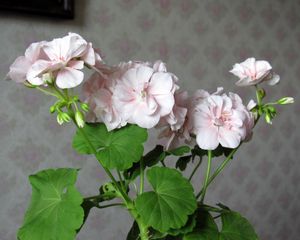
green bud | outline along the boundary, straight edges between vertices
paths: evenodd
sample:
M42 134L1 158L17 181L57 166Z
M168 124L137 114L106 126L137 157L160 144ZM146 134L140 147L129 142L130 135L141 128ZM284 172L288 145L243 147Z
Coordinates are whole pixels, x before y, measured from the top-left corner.
M54 105L50 107L49 110L49 111L51 114L55 112L56 110L56 109L55 105Z
M63 112L59 113L61 114L61 118L62 118L64 122L70 122L71 118L70 117L67 113Z
M75 116L75 120L79 128L83 128L85 123L84 121L84 117L82 113L80 111L76 111Z
M272 124L272 118L269 112L266 112L265 115L265 120L268 124Z
M90 111L89 110L89 105L86 103L81 103L81 109L86 112Z
M290 97L285 97L281 98L281 99L277 101L277 105L278 104L282 105L294 103L294 98Z
M73 101L77 102L79 99L79 97L78 96L74 96L73 99Z
M27 81L26 81L23 83L26 87L31 88L35 88L38 86L34 85L33 85Z
M62 118L61 113L58 113L57 117L57 121L59 125L62 125L64 121Z
M264 89L259 89L258 88L257 93L260 99L263 99L265 96L266 95Z

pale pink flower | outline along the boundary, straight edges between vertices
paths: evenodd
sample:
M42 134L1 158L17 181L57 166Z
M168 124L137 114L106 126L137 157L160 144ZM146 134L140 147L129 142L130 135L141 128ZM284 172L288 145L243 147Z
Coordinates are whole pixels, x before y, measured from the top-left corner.
M272 71L272 67L271 66L267 61L261 60L256 61L255 58L249 58L244 61L245 62L235 64L230 72L240 78L240 79L236 84L236 85L241 86L249 86L258 84L264 81L266 81L269 85L273 85L277 84L280 80L280 77Z
M226 94L220 95L211 95L201 101L195 105L195 109L193 112L193 132L196 136L196 141L200 148L208 150L213 150L217 148L220 143L222 147L233 148L238 147L241 141L248 139L251 134L252 128L254 124L253 116L252 115L243 104L238 95L230 93L228 97Z
M10 67L10 70L7 76L14 81L19 83L23 83L27 80L26 75L31 66L39 59L47 59L47 58L44 53L41 49L46 42L44 41L40 42L33 43L26 49L25 54L26 55L18 57ZM33 80L36 81L38 80Z
M157 127L164 128L159 135L160 141L159 143L164 146L166 150L172 149L178 147L184 143L190 141L190 135L187 126L188 100L189 100L187 91L176 91L174 95L175 99L175 103L171 112L171 113L161 119Z
M84 63L92 67L100 57L93 49L91 43L87 43L80 35L73 33L69 33L68 35L62 38L58 38L51 41L47 43L43 46L43 50L47 56L48 60L41 59L36 61L30 68L27 73L27 80L31 83L35 85L40 85L44 84L43 79L40 77L45 73L52 73L56 79L56 84L58 87L63 89L68 88L72 88L77 86L83 81L84 75L82 71L79 71L84 67Z
M83 84L83 92L86 102L90 105L90 110L85 119L89 122L103 122L106 126L109 131L126 125L126 123L121 117L115 107L112 99L114 86L113 79L110 78L112 73L106 75L96 72Z
M165 72L155 72L153 68L146 66L142 64L142 65L135 66L126 71L117 83L114 92L114 96L116 107L121 113L123 119L130 123L136 124L144 128L152 128L159 122L160 118L165 116L171 112L174 104L174 82L172 74Z

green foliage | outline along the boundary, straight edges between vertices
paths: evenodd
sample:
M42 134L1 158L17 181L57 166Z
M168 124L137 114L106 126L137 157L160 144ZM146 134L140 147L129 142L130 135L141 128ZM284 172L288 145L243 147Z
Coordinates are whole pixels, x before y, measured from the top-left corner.
M199 212L197 225L193 232L189 233L184 236L183 240L212 240L210 239L217 240L258 240L258 237L248 220L241 216L239 213L227 210L221 213L222 226L222 230L219 232L218 228L212 216L208 212L202 211Z
M188 215L192 214L196 210L197 204L193 191L192 185L176 170L163 167L153 167L147 171L147 179L152 186L154 191L144 193L138 196L136 200L136 208L144 224L148 225L161 232L165 232L171 228L176 229L180 228L185 225L188 219Z
M183 146L170 150L167 151L168 154L176 156L183 156L185 154L190 152L191 151L190 147L186 146Z
M97 151L97 156L98 160L102 163L104 167L111 169L125 170L131 167L133 163L139 161L142 156L143 152L143 144L147 139L147 133L146 129L141 128L135 125L128 125L120 129L108 132L104 124L86 124L83 129L85 135L88 137L91 144ZM73 141L73 146L79 153L84 154L92 154L93 150L87 142L82 132L78 130L75 135Z
M192 155L187 155L189 156L183 156L178 159L176 163L175 167L181 169L179 170L184 171L186 168L188 164L192 159Z
M76 234L76 230L79 229L83 221L84 216L84 212L81 206L83 200L81 195L75 187L75 184L77 176L77 170L75 169L61 168L63 169L50 169L42 171L30 176L29 179L32 186L32 195L31 202L25 216L22 227L18 230L18 239L23 240L73 240Z
M157 145L154 149L147 153L143 158L143 169L145 169L147 167L151 167L155 165L160 161L162 160L164 155L164 151L163 146L159 145ZM132 167L125 171L124 170L124 175L126 179L133 181L134 179L140 175L140 169L141 161L134 163Z

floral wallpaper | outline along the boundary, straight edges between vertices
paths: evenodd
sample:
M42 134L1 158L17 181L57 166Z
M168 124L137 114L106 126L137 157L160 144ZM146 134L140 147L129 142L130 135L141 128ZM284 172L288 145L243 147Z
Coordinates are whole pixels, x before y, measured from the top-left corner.
M299 159L300 149L300 131L297 126L300 120L299 102L300 90L299 78L300 74L300 0L233 0L229 1L213 0L141 0L81 1L77 0L76 5L76 18L72 20L60 20L0 13L0 78L4 79L11 63L17 56L22 55L26 47L32 42L62 36L71 31L79 33L101 50L107 62L113 64L123 60L143 60L152 61L160 59L166 62L169 70L177 75L183 88L190 90L201 88L213 91L219 86L224 86L226 91L235 91L242 95L246 102L254 95L254 90L247 88L237 88L234 84L236 80L229 72L233 64L252 56L270 61L276 72L280 74L282 80L277 87L266 87L270 99L280 96L294 96L296 103L288 107L279 109L279 114L271 126L261 123L256 127L252 141L244 145L223 175L223 181L217 181L207 195L209 201L213 204L219 201L243 213L254 225L262 240L294 240L299 239L300 230L300 187ZM98 192L99 181L105 181L104 175L94 159L79 156L73 152L70 143L74 130L71 125L62 127L57 125L55 117L50 116L48 109L53 100L36 92L2 79L0 85L1 102L0 107L0 204L0 235L2 240L15 239L15 234L22 221L24 212L29 202L31 191L27 176L43 168L68 166L81 168L77 185L84 195L93 195ZM132 221L124 210L116 208L92 212L85 226L76 239L124 239ZM156 144L155 133L148 143L148 150ZM201 172L193 181L202 181L203 176ZM118 222L117 229L112 227L114 222Z

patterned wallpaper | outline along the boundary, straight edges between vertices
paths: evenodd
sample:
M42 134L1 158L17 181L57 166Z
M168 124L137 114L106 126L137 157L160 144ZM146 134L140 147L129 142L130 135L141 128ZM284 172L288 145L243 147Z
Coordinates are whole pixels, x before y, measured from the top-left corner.
M100 48L106 57L106 61L113 64L128 59L152 61L159 58L167 63L169 69L179 77L181 87L190 90L202 88L212 91L219 86L224 86L226 91L237 91L247 102L254 93L253 89L240 89L234 86L235 78L228 73L233 63L242 61L249 56L269 60L280 75L282 80L278 87L266 87L270 98L278 96L293 96L297 102L293 105L279 109L280 113L271 126L259 124L256 128L253 140L243 146L232 163L208 192L208 200L213 204L220 201L241 212L253 223L262 240L298 240L300 232L300 190L299 186L300 178L300 131L298 127L300 120L299 101L300 93L300 0L233 0L229 1L213 0L206 1L188 0L113 0L107 1L77 0L76 19L72 21L0 14L0 77L4 78L9 66L16 57L23 54L26 47L32 42L62 36L71 31L77 32ZM83 194L92 195L96 193L100 182L106 180L103 173L92 158L77 156L70 147L70 140L74 130L71 126L61 127L57 125L54 117L49 115L48 108L53 100L34 91L3 80L0 84L1 103L0 108L0 203L0 240L15 240L15 232L20 225L30 197L30 187L27 179L28 175L43 168L69 166L81 168L78 185ZM104 239L108 240L125 239L131 219L123 209L108 209L92 212L78 239ZM154 145L156 140L154 132L148 144L148 150ZM195 178L195 182L202 182L202 173Z

